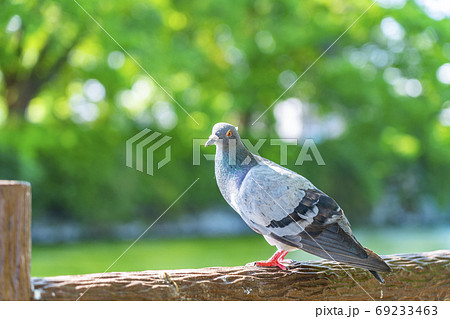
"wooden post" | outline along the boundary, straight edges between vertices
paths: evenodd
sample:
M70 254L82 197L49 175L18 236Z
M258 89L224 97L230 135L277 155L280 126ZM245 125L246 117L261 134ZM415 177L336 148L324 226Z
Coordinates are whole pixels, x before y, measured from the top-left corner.
M135 272L120 272L39 278L33 278L34 292L34 300L108 300L309 300L327 301L350 300L450 300L450 251L443 250L427 253L390 255L383 257L393 270L391 274L383 274L386 284L382 285L366 271L324 260L296 263L289 269L285 271L274 268L267 268L251 266L222 268L187 269Z
M26 182L0 180L0 300L31 300L31 276L30 272L31 258L31 191L30 184Z

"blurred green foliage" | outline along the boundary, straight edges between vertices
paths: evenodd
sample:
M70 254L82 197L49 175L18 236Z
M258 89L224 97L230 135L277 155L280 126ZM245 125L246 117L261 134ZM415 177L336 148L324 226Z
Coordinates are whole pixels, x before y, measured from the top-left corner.
M282 75L301 75L370 5L370 1L293 0L201 1L148 0L79 2L86 12L73 1L31 1L13 0L0 3L0 179L24 179L33 183L33 217L80 221L99 224L137 219L155 220L198 176L200 180L189 193L178 201L169 214L195 213L223 201L215 185L213 163L203 161L201 166L192 166L192 138L207 138L214 122L226 121L240 126L241 135L252 140L277 137L273 107L255 125L251 124L287 89ZM293 167L298 151L289 151L289 166L307 177L317 186L337 199L352 221L367 222L381 200L392 193L399 201L399 207L388 207L384 222L399 222L399 208L410 215L422 213L424 200L437 204L443 212L448 212L450 185L450 123L441 120L443 109L450 107L450 86L437 79L437 70L450 60L450 19L432 19L415 1L408 1L402 8L388 8L375 4L281 99L295 98L316 108L319 116L335 115L345 119L345 131L336 138L319 141L318 147L327 165L321 166L309 161L300 167ZM172 136L172 161L150 176L125 166L125 141L146 127ZM173 96L199 124L195 123L143 70L144 69ZM278 149L262 147L261 154L275 161L279 160ZM101 28L86 13L96 19Z

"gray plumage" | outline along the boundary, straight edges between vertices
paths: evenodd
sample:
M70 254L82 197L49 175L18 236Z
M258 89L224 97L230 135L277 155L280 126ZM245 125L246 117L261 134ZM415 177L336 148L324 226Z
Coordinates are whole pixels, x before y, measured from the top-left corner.
M216 144L215 174L218 186L223 196L228 203L254 231L264 236L268 243L276 247L280 251L290 251L300 249L320 257L333 260L369 270L380 282L384 281L377 272L387 272L391 269L380 257L368 249L363 247L356 239L351 230L350 225L340 206L330 197L315 187L312 183L302 176L273 162L251 153L244 146L235 127L227 123L218 123L213 127L212 134L205 146Z

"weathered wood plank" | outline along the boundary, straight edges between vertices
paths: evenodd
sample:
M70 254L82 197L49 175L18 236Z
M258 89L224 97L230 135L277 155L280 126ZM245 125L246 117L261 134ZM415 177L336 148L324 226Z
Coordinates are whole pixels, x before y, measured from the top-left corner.
M441 250L427 253L390 255L384 257L394 271L388 275L384 275L386 285L379 284L368 272L328 261L320 261L297 263L287 271L270 268L263 268L251 266L238 267L132 272L127 273L121 272L40 278L33 278L34 300L75 300L86 292L80 300L372 300L450 300L450 250ZM358 284L349 277L345 271L351 274Z
M31 300L31 294L30 269L31 257L31 195L30 184L26 182L10 181L6 181L0 180L0 300Z

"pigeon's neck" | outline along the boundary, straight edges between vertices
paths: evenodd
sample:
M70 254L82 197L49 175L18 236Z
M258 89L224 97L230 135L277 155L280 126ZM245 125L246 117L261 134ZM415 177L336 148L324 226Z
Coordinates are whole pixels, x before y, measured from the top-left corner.
M236 145L218 145L216 152L216 164L220 164L230 171L237 171L246 170L257 164L253 154L243 145L241 141L237 141Z
M242 182L249 170L257 164L257 162L254 155L245 148L241 141L237 141L236 146L222 145L218 145L216 152L215 166L216 178L220 188L225 187L229 190L230 188L239 189Z

